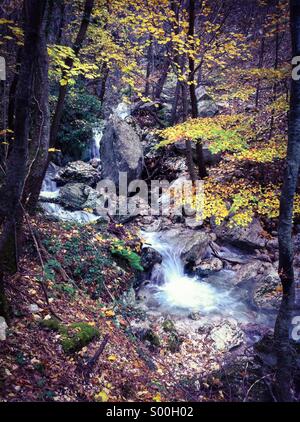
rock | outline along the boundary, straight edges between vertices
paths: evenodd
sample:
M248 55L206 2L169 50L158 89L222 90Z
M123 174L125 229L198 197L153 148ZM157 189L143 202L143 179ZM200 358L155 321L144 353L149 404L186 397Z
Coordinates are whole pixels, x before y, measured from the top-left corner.
M144 335L143 340L145 340L149 342L152 345L156 347L158 347L162 344L161 343L159 336L151 329L148 329Z
M165 332L175 332L176 330L174 323L171 319L167 319L163 321L162 327Z
M278 309L280 305L281 299L281 293L277 290L280 285L280 279L276 270L272 267L267 273L268 274L264 275L257 280L255 287L253 291L253 299L255 303L259 308L270 309Z
M192 264L198 262L206 257L208 251L208 247L211 240L213 240L211 236L207 233L203 231L195 231L190 229L174 228L162 233L162 239L164 239L172 245L179 245L181 253L180 254L182 260L184 264Z
M188 317L189 318L194 321L197 321L201 319L202 317L201 313L199 312L193 312L189 314Z
M125 306L133 307L136 303L136 299L135 290L132 288L130 288L130 289L123 293L122 298L121 296L121 300Z
M39 313L41 310L38 305L34 304L32 304L28 306L29 311L32 313Z
M257 259L239 267L235 275L235 283L240 291L243 290L247 293L248 297L252 303L252 305L260 309L264 309L273 310L278 308L281 300L281 294L278 290L280 283L280 279L276 268L269 262L262 262Z
M101 162L100 158L92 158L89 162L89 163L93 168L98 169L100 167L101 163Z
M117 186L119 183L119 172L126 172L128 183L133 180L138 179L141 175L143 168L143 153L140 138L132 126L113 113L105 127L100 147L100 155L102 158L102 177L111 179Z
M5 319L1 316L0 317L0 341L5 341L6 339L6 331L8 327L8 326Z
M162 261L162 257L160 253L154 249L150 247L144 247L141 252L141 264L146 272L152 269L154 265L158 263L159 265Z
M244 339L244 335L242 331L237 324L230 321L224 321L220 325L213 328L210 333L210 337L214 342L215 346L218 350L226 352L231 350L239 346L243 343Z
M86 185L82 183L71 183L73 184L68 184L62 187L59 194L58 199L59 203L68 209L73 210L82 210L87 199Z
M219 259L215 257L211 258L209 258L205 260L203 260L200 264L193 268L193 271L200 277L204 277L209 275L215 272L217 272L223 269L223 262Z
M246 249L247 250L252 250L264 248L266 245L266 240L263 234L263 229L258 219L254 219L248 226L244 227L239 226L229 227L225 222L219 226L215 225L213 229L217 236L217 238L223 242L228 243L234 246Z
M188 217L186 218L185 219L185 226L191 229L193 229L195 230L200 228L203 224L203 220L200 220L195 217Z
M118 104L118 105L113 111L116 116L122 120L124 120L131 115L131 109L130 105L124 102L122 102Z
M63 185L70 182L79 183L83 183L90 186L94 186L100 179L100 174L98 170L91 165L82 161L75 161L77 162L72 162L68 164L63 169L59 170L57 175L55 178L58 184Z
M213 99L207 93L204 87L200 86L196 89L197 102L198 112L199 117L205 118L208 117L214 117L219 111L219 109L217 105Z

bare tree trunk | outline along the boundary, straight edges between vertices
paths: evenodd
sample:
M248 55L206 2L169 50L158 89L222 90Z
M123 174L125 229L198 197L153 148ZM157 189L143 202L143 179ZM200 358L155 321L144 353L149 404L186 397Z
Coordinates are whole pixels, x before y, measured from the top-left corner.
M68 87L68 85L61 85L59 90L59 94L54 115L51 127L50 138L50 147L55 147L58 132L61 120L65 98L66 98ZM73 51L77 57L79 53L86 35L92 12L94 4L94 0L86 0L85 3L84 12L80 28L73 46ZM72 58L67 58L65 62L69 69L72 69L74 62Z
M261 37L260 47L259 60L258 67L260 70L263 66L264 53L265 43L265 37L263 33ZM255 107L258 108L259 102L259 98L261 82L260 79L257 84L255 99Z
M42 178L44 173L44 169L47 165L49 144L50 128L49 92L49 86L48 75L49 63L47 51L47 46L44 27L39 42L39 56L34 79L33 94L33 104L32 119L34 122L34 126L32 129L31 140L29 144L29 162L22 201L29 213L33 214L39 197L40 191L39 187L36 182Z
M170 63L169 59L166 59L163 64L160 70L160 75L161 75L156 85L155 91L154 94L154 99L159 101L164 87L165 82L167 78L170 65Z
M194 181L196 180L195 168L194 167L192 148L192 144L190 139L186 139L185 141L186 149L186 153L187 165L191 180ZM187 90L187 86L185 82L183 82L182 85L182 93L183 113L183 118L185 122L187 120L188 112Z
M277 376L276 374L279 400L285 402L293 400L292 385L292 361L293 359L289 337L289 333L295 297L294 273L293 268L293 259L294 255L292 237L292 224L294 197L297 186L300 162L300 81L292 80L291 87L288 142L287 163L281 197L280 206L280 215L278 231L279 249L279 273L283 288L283 295L280 310L276 321L275 330L275 345L277 353ZM293 57L300 55L300 2L297 0L290 0L291 30Z
M189 54L189 70L190 76L189 80L190 84L190 93L192 113L192 118L198 118L198 109L196 93L194 76L195 72L195 63L193 58ZM207 176L207 173L204 160L202 144L201 140L197 140L196 147L197 160L198 168L198 174L201 179ZM194 37L195 19L195 0L189 0L189 29L188 34L190 37Z
M7 162L7 168L5 182L0 193L0 211L2 227L2 232L0 238L0 282L3 281L3 274L8 271L13 272L17 270L19 250L19 241L22 224L22 209L20 205L26 174L26 168L28 152L28 141L30 125L30 108L32 97L34 77L39 55L39 44L46 3L38 0L24 0L25 30L25 36L22 59L15 101L15 109L14 142L9 156Z

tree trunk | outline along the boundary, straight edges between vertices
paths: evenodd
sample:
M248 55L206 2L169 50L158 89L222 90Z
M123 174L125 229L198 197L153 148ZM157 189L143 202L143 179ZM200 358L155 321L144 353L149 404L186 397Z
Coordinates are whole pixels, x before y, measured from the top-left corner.
M186 153L187 165L190 177L193 182L196 180L196 176L195 171L193 159L192 148L192 144L190 139L186 139L185 141L186 149ZM183 113L183 118L185 122L187 120L188 112L187 90L187 86L185 82L184 81L182 84L182 93Z
M55 147L58 132L61 120L64 104L68 88L68 85L60 85L58 98L54 115L51 127L50 136L50 147ZM94 4L94 0L86 0L85 3L84 12L80 28L73 46L73 51L77 57L79 53L86 35L92 12ZM66 58L65 64L69 70L72 69L74 62L72 58Z
M49 148L55 148L56 144L57 136L60 124L63 111L64 104L67 93L68 86L64 85L59 87L59 94L50 130L50 135ZM73 49L76 56L78 56L82 45L85 38L94 4L94 0L86 0L85 5L84 12L80 28L73 46ZM39 193L41 189L42 185L50 160L49 153L47 159L47 160L42 172L41 171L40 177L36 179L35 184L35 194L31 197L30 205L31 213L33 213L36 207ZM65 62L69 69L71 69L73 65L73 60L68 58Z
M279 401L290 401L293 399L292 388L292 358L291 346L289 338L289 333L295 297L295 292L293 262L292 224L294 197L297 185L300 161L300 81L292 80L291 87L288 139L287 164L282 191L280 205L280 215L278 231L279 249L279 274L281 279L283 290L282 302L275 326L275 343L277 355L277 384ZM290 0L291 29L292 47L293 57L300 55L300 4L299 0Z
M42 178L44 173L44 169L47 165L49 144L50 126L49 93L49 86L48 75L49 63L47 51L47 45L45 33L45 27L41 32L38 49L39 51L39 56L35 74L33 90L34 95L32 118L34 125L32 129L31 140L29 146L29 164L22 201L29 213L33 214L39 197L40 189L36 182Z
M169 59L166 59L160 69L160 75L161 75L156 85L156 87L154 93L155 100L160 101L160 99L164 86L166 80L168 75L170 64L170 63Z
M19 241L22 224L22 209L20 204L26 173L26 168L28 152L28 141L30 125L30 107L32 99L34 76L38 62L39 48L39 42L46 3L38 0L24 0L25 30L25 35L22 59L15 101L15 109L14 140L10 154L7 161L7 168L5 181L0 193L0 211L2 227L2 232L0 238L0 282L3 281L3 273L8 271L13 272L17 270L19 251ZM1 299L1 303L5 302Z
M193 58L189 55L188 62L189 60L189 70L190 78L189 76L190 88L190 92L192 115L193 119L198 117L198 110L196 93L194 76L195 72L195 63ZM198 170L199 177L202 179L207 176L207 173L204 160L203 151L201 140L197 140L196 147ZM189 37L194 37L195 19L195 0L189 0L189 29L188 33Z

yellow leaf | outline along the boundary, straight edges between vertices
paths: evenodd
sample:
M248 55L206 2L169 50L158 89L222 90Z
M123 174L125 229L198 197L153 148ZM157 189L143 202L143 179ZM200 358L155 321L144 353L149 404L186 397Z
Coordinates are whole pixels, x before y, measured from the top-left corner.
M94 397L96 401L101 402L107 402L108 400L108 395L103 391L101 391L101 392L95 395Z
M157 402L161 402L161 395L162 394L158 393L153 397L153 401Z
M112 310L107 310L106 312L105 310L105 314L107 317L111 317L115 316L115 312Z
M108 358L109 361L113 361L117 360L117 357L114 355L110 355Z

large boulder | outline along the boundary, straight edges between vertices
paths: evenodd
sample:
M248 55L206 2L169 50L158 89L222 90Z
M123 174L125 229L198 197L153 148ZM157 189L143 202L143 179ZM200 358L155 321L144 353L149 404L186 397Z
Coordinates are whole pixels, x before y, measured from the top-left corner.
M197 104L198 110L198 116L203 118L210 117L214 117L219 111L219 109L217 105L213 99L207 93L204 87L200 86L196 89Z
M102 159L102 177L110 179L118 186L119 180L119 172L126 172L127 174L128 183L133 180L138 179L141 175L143 168L143 152L140 138L132 126L126 121L122 119L115 113L113 113L106 124L100 146L100 155Z
M60 169L55 179L59 185L62 185L73 182L74 183L83 183L90 186L94 186L100 179L100 173L96 168L89 164L82 161L70 162L66 167Z
M236 247L243 248L247 250L251 250L260 249L265 247L267 242L265 237L263 233L263 229L258 219L254 219L248 226L242 227L237 225L233 227L229 227L226 222L220 225L215 225L213 230L217 237L222 242L230 244Z
M154 249L150 247L144 247L141 252L141 264L146 272L153 268L156 263L161 264L162 260L162 257L160 253Z
M267 309L271 310L278 309L281 300L280 285L280 278L276 268L271 263L254 260L242 265L238 266L234 278L234 282L237 286L232 293L236 292L239 296L242 292L253 307L260 309Z
M67 209L74 210L82 210L87 199L87 195L85 190L87 185L80 183L71 183L62 187L59 192L58 201L61 205Z

